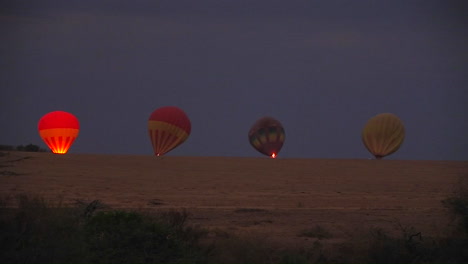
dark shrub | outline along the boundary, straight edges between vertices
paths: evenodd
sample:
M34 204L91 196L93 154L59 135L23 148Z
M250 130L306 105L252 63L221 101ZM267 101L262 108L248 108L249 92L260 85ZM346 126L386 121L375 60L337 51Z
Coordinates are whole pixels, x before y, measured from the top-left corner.
M22 195L17 198L19 206L19 209L0 208L0 262L5 263L72 263L78 260L86 262L86 256L84 244L81 235L77 212L71 208L60 208L52 206L39 197L31 197Z
M186 243L187 240L182 240L187 234L171 225L168 222L135 212L117 211L110 211L106 212L99 212L88 221L85 226L85 237L91 253L91 261L94 263L172 263L183 262L188 256L186 255L195 245Z
M24 151L31 152L38 152L40 150L39 146L31 144L29 144L24 147Z
M468 239L468 179L462 178L457 185L457 188L452 196L442 201L443 205L447 208L458 225L458 231L463 234L464 237Z
M14 147L10 145L0 145L0 150L6 151L10 151L14 150Z
M42 149L37 145L31 144L29 144L25 146L21 145L18 145L16 148L17 151L34 152L46 152L46 150Z

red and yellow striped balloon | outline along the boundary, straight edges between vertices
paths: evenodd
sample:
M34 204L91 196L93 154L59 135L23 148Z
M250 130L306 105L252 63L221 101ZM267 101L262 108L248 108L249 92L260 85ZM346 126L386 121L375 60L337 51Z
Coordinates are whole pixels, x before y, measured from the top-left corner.
M167 106L156 109L150 116L148 122L148 130L154 153L157 156L161 156L175 148L184 142L189 137L191 130L191 123L185 112L179 108L174 106Z
M389 113L382 113L371 118L366 124L362 132L362 140L368 151L374 155L376 159L380 159L397 151L403 143L405 136L405 129L403 123L396 115Z
M52 151L54 153L59 154L63 154L67 153L69 149L77 137L79 133L79 122L77 118L72 114L67 112L61 111L53 111L43 116L39 121L38 126L39 134L43 140Z
M285 132L283 127L279 121L271 117L263 117L256 121L250 130L248 135L250 144L259 152L272 158L276 158L278 154L282 147L285 140Z

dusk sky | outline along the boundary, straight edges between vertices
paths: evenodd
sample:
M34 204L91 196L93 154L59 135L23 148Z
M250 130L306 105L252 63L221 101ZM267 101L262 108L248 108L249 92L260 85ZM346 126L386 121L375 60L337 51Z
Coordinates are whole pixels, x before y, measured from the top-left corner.
M0 144L18 145L32 143L46 148L37 131L38 120L46 113L57 110L73 113L80 121L80 134L69 153L124 154L153 155L146 122L152 111L163 106L174 105L183 109L192 121L192 133L186 142L167 154L171 156L213 156L262 157L249 143L246 135L254 122L262 116L271 116L282 122L286 133L286 140L279 156L285 158L371 158L361 140L361 131L368 119L379 113L390 112L399 116L405 124L406 138L401 148L388 159L429 160L468 160L468 34L467 5L463 1L439 0L416 1L254 0L109 0L25 1L2 1L0 13L0 99Z

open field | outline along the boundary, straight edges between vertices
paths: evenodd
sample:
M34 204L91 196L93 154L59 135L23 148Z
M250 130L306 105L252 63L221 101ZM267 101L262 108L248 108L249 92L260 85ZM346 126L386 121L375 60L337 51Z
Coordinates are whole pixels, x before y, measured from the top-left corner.
M332 234L330 241L337 241L357 231L366 231L376 226L392 232L399 232L398 226L413 226L425 236L437 236L445 232L450 220L446 210L440 201L451 195L460 179L468 176L468 161L412 161L376 160L291 159L212 157L170 157L107 155L33 153L13 152L1 152L0 163L0 191L2 195L37 194L52 200L61 200L67 204L74 204L78 201L88 202L97 199L113 208L146 209L150 210L185 209L191 214L191 223L214 230L221 229L243 235L260 237L293 246L311 244L315 239L299 235L318 224Z

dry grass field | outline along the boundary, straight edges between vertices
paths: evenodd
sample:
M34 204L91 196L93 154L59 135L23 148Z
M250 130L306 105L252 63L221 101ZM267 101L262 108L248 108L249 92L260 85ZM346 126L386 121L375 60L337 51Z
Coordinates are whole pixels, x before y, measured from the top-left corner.
M468 177L468 161L427 161L300 159L239 158L233 157L170 157L107 155L32 153L11 151L0 153L0 191L2 195L33 194L72 205L79 201L87 202L97 199L112 208L151 210L186 209L190 214L190 223L214 230L224 230L241 235L259 237L292 246L306 245L315 241L306 231L318 226L330 233L329 242L338 241L357 232L364 232L372 228L381 228L390 232L400 232L401 228L414 227L425 236L436 236L446 231L451 220L441 202L451 194L462 177Z

